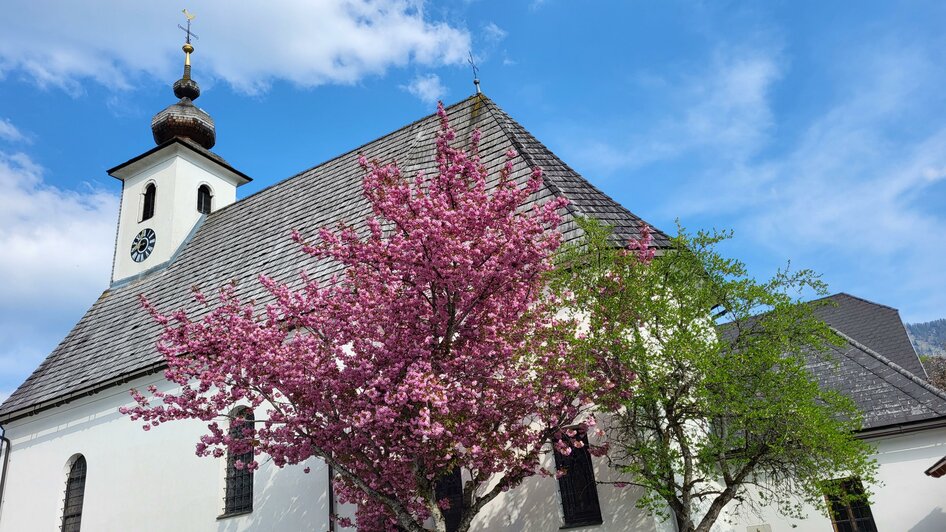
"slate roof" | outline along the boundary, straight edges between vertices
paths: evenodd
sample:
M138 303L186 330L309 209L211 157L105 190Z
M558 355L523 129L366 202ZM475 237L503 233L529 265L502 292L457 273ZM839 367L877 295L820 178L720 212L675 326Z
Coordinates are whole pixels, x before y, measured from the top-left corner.
M815 313L829 325L841 331L891 360L920 378L926 379L927 375L909 339L897 309L843 293L839 293L817 301L828 303L815 306Z
M326 279L338 270L336 264L312 259L289 239L292 228L313 236L318 228L343 220L355 224L370 211L361 191L362 170L356 162L359 153L381 161L398 161L405 176L420 170L436 171L433 141L440 121L433 114L210 214L170 266L127 284L107 289L32 375L0 407L0 424L67 401L81 395L94 393L108 386L122 386L131 379L160 370L164 365L154 346L161 330L140 306L139 295L146 295L161 311L192 307L191 287L210 291L230 281L235 281L243 298L265 298L266 294L255 278L261 272L283 282L298 282L298 273L304 269L315 279ZM534 195L533 201L543 201L554 195L565 195L570 201L561 229L567 241L581 235L574 221L575 215L594 217L614 227L617 237L624 240L638 235L643 221L581 177L485 96L476 95L447 108L459 142L468 140L474 127L481 131L480 152L492 175L497 175L510 147L520 154L514 161L514 177L523 182L537 165L544 169L545 187ZM666 246L669 242L665 234L655 231L655 245Z
M835 390L852 399L863 415L863 431L867 432L895 426L946 418L946 393L929 384L918 357L907 337L897 309L843 293L812 301L814 313L845 340L841 346L830 346L827 352L810 354L807 366L822 387ZM723 324L720 329L721 334L730 338L736 333L732 324Z
M809 359L808 368L823 387L834 389L852 399L864 416L863 431L938 419L946 416L946 393L936 388L887 357L854 338L841 329L834 327L846 342L841 346L832 346L828 357L813 357Z

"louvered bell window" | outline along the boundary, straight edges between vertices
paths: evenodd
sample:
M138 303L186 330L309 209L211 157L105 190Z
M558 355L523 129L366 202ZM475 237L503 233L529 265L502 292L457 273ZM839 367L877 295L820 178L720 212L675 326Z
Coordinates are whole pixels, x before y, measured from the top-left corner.
M863 498L865 492L860 482L854 478L840 481L843 489L854 500L845 500L835 497L829 497L828 502L834 529L838 532L878 532L868 502Z
M80 455L73 463L70 469L67 481L64 502L61 529L64 532L78 532L80 528L84 498L84 490L86 478L87 466L85 458Z
M212 197L210 189L207 185L202 185L198 188L197 197L197 209L199 213L205 214L209 214L211 210Z
M152 182L146 186L144 197L143 208L141 220L144 221L152 218L154 214L156 195L156 187Z
M438 501L448 499L450 503L450 509L442 510L446 523L446 532L454 532L458 530L462 516L463 504L463 486L460 469L456 467L452 472L438 480L435 487L435 493Z
M564 455L555 450L555 461L557 470L564 473L558 479L565 527L574 527L601 524L602 518L593 469L586 436L582 435L576 439L583 442L584 446L580 448L572 448L570 455Z
M254 454L252 450L239 454L228 453L225 483L225 501L224 512L221 517L252 512L253 508L253 471L245 467L237 469L236 464L237 460L246 465L254 459ZM238 411L235 416L243 419L243 423L231 422L230 436L243 436L242 431L255 421L253 413L248 407Z

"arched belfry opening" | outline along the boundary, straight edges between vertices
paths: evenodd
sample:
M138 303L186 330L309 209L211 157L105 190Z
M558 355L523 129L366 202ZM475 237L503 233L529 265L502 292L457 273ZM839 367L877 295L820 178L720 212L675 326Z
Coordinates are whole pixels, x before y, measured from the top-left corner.
M197 209L200 214L209 214L212 210L212 193L210 187L204 183L198 188L197 195Z
M142 221L148 220L154 216L156 193L156 187L154 183L149 183L145 188L142 211L141 220Z

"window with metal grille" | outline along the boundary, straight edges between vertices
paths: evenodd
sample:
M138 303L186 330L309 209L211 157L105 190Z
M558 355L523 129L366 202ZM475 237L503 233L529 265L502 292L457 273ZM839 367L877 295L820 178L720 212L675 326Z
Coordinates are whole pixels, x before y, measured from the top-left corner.
M602 519L594 474L586 436L581 435L574 438L584 444L581 448L572 448L570 454L566 455L562 454L556 449L554 453L556 468L561 474L558 479L565 527L574 527L601 524Z
M87 468L86 461L83 456L79 455L75 460L70 468L66 486L61 527L62 532L78 532L80 528Z
M225 498L224 513L221 517L237 514L247 513L253 511L253 471L245 467L239 468L235 467L238 461L247 464L254 460L254 453L250 450L239 454L227 453L227 465L225 481ZM235 412L234 419L231 423L230 435L236 437L242 437L244 429L249 429L252 425L254 418L252 410L248 408L243 408Z
M846 479L839 481L846 496L842 499L838 497L828 497L828 503L835 532L878 532L875 524L861 484L857 479Z
M142 214L141 220L143 221L152 218L154 214L156 194L156 187L152 182L146 186L145 190Z
M202 185L198 188L197 197L197 211L204 214L209 214L211 211L212 195L210 189L207 185Z
M438 501L445 499L449 500L450 505L449 509L442 510L446 523L446 532L456 532L459 528L460 522L462 515L464 501L463 496L463 486L460 469L458 466L451 472L437 481L435 487L435 493Z

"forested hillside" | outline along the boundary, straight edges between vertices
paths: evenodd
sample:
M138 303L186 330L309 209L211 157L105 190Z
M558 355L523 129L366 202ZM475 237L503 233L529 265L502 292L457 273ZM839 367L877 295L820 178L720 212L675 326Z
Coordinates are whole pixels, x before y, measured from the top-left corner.
M941 319L928 322L913 324L906 324L906 328L909 336L916 350L919 355L935 355L946 356L946 319Z

